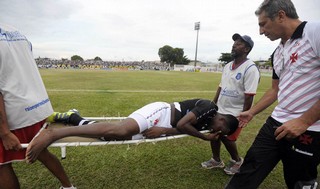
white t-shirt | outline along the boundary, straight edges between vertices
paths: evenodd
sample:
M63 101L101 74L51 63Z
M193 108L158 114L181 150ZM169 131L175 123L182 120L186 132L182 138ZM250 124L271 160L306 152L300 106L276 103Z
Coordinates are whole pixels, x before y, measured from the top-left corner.
M275 108L271 116L278 121L283 123L292 119L299 117L318 101L320 98L320 37L319 33L320 29L320 23L311 23L302 23L297 29L291 38L284 45L279 44L273 56L273 68L275 73L279 80L278 104ZM311 131L320 131L320 120L319 120L307 129Z
M254 62L248 59L238 67L236 69L232 69L234 63L233 61L225 65L223 71L220 85L221 89L217 105L219 107L218 112L224 114L230 114L236 116L240 115L238 114L243 111L244 101L245 94L251 94L255 96L258 85L260 78L260 73L257 67Z
M27 38L14 28L0 24L0 91L3 96L5 103L5 109L10 130L13 130L32 125L47 118L47 117L53 113L53 110L42 80L33 56L31 43L26 39Z

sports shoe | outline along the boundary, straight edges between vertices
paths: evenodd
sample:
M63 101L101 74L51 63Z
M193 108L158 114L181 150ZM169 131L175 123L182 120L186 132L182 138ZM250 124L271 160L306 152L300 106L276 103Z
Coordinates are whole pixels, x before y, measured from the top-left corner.
M238 173L241 166L243 162L243 158L240 158L240 162L239 160L238 162L232 159L230 160L228 165L226 166L224 170L226 174L231 175L235 175L233 174Z
M55 121L53 122L58 122L62 123L69 124L70 119L69 121L69 119L72 114L76 114L80 115L79 111L75 109L72 109L68 111L63 113L58 112L54 112L53 116L54 116L53 120Z
M219 161L217 161L212 158L209 160L201 163L201 165L202 167L207 169L218 168L223 168L225 165L223 161L217 162Z

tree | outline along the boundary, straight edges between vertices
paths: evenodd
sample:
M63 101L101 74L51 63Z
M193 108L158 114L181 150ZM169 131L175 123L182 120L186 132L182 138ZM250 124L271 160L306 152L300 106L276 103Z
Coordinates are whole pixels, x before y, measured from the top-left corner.
M75 61L78 60L83 61L83 58L81 56L77 55L73 55L71 58L71 60Z
M94 61L102 61L102 59L101 58L97 56L97 57L94 58Z
M173 67L174 64L182 64L184 65L189 63L190 61L184 54L184 50L181 48L172 48L172 47L168 45L162 46L164 47L159 48L158 54L161 62L166 62L170 64L170 67Z
M226 64L231 61L233 60L233 58L231 54L232 53L221 53L221 55L218 60L224 64Z

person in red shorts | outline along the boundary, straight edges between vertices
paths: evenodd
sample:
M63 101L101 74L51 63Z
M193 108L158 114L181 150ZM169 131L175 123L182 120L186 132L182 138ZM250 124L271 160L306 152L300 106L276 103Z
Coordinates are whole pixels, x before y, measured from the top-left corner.
M12 162L24 161L26 150L22 148L21 143L29 143L39 131L45 123L47 117L53 113L52 107L39 72L32 53L32 46L25 36L13 27L0 24L0 188L12 188L16 189L20 188L20 184L12 166ZM70 182L59 160L45 148L40 154L37 159L47 167L52 173L61 182L62 188L74 188Z

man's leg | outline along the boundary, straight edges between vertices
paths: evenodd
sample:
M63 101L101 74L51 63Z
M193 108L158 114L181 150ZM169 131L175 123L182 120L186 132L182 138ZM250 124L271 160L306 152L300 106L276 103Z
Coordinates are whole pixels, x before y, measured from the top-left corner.
M227 173L225 174L233 175L238 172L239 172L240 166L242 165L243 161L243 159L239 156L236 143L235 141L232 141L226 138L223 138L222 141L224 144L227 150L231 156L231 160L230 160L228 165L226 166L224 170Z
M210 142L213 158L214 159L217 161L221 161L220 156L221 144L221 140L216 140L218 141L210 141Z
M243 163L240 169L240 172L235 174L225 188L230 189L255 189L259 187L259 186L280 160L280 156L278 153L278 143L275 139L274 134L276 123L270 117L259 132L255 140L252 145L249 149L246 155Z
M20 189L20 185L17 177L14 171L11 163L7 163L9 164L0 165L0 188Z
M222 141L224 144L232 159L236 161L240 161L241 159L238 153L237 146L235 141L231 141L225 138Z
M55 156L46 149L45 149L39 154L38 159L42 164L46 166L49 171L58 179L63 187L71 187L72 185L62 165L56 156Z
M207 169L218 168L223 168L225 165L223 161L220 158L221 141L219 140L215 141L210 141L210 143L212 154L212 158L209 160L201 163L201 165L202 167Z
M38 136L34 138L32 142L29 145L27 149L26 156L27 162L31 163L35 161L41 152L51 144L57 140L69 136L74 136L93 137L98 138L102 137L119 139L123 138L127 138L139 133L140 131L139 127L137 123L134 119L128 118L124 120L116 123L102 122L88 125L84 125L80 127L67 127L52 129L46 129L42 130Z

